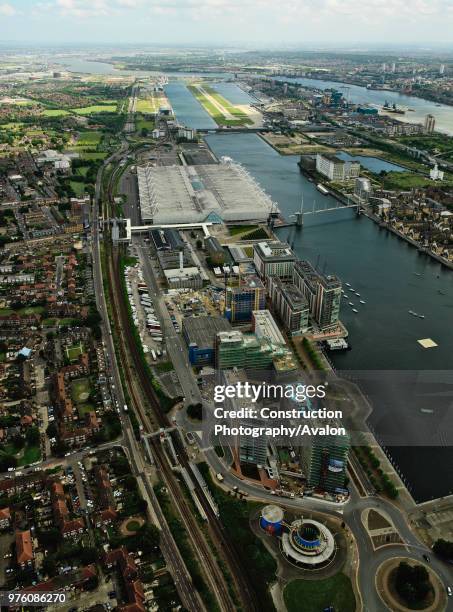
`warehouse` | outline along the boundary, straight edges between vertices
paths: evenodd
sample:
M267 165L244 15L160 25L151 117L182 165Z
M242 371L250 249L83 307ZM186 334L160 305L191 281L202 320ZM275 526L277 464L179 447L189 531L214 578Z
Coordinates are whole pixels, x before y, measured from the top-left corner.
M222 331L231 331L231 326L227 320L222 317L203 316L199 317L191 317L183 319L182 329L183 335L189 348L189 358L192 365L214 364L215 351L214 347L216 334Z
M278 207L242 166L225 158L220 164L208 164L196 166L143 166L137 168L137 174L141 213L144 222L156 224L173 224L203 222L203 221L228 222L248 220L252 221L266 221L271 213L278 214Z

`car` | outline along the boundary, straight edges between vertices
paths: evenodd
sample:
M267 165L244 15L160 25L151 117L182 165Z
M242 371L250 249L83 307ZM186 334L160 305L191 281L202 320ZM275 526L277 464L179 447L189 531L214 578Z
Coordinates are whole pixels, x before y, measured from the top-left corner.
M447 586L446 591L448 596L452 596L453 595L453 591L451 587L449 586Z
M428 563L430 563L430 558L427 554L423 554L422 556L424 560Z

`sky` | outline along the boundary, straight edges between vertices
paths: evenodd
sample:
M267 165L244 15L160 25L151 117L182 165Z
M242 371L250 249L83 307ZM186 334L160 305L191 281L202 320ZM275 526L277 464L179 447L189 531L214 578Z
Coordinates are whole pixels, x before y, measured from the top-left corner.
M453 21L453 0L0 0L0 42L78 43L141 44L239 45L245 43L274 47L284 44L301 45L314 41L327 44L344 43L370 45L374 43L409 44L453 43L451 34Z

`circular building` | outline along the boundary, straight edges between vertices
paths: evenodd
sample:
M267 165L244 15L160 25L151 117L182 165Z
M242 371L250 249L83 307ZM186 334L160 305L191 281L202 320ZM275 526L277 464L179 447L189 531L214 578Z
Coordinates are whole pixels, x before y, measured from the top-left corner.
M283 533L281 540L281 545L282 551L286 558L292 563L300 567L308 569L318 569L327 565L333 560L336 550L334 538L329 529L321 523L312 519L297 519L288 526L288 530Z
M284 514L283 510L279 506L273 505L268 505L262 508L260 518L260 525L262 529L270 534L275 535L280 535L282 530L282 523L284 518Z

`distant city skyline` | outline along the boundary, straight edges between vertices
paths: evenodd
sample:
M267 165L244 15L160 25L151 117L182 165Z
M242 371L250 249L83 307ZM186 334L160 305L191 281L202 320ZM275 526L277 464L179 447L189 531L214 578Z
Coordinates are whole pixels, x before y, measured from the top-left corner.
M283 41L287 44L306 44L312 41L328 44L362 43L368 46L376 43L393 45L443 43L451 44L451 24L453 17L453 0L419 0L409 3L404 0L364 0L359 4L351 0L234 0L0 0L0 21L2 25L3 41L49 43L93 43L125 44L158 43L195 45L237 43L275 46Z

